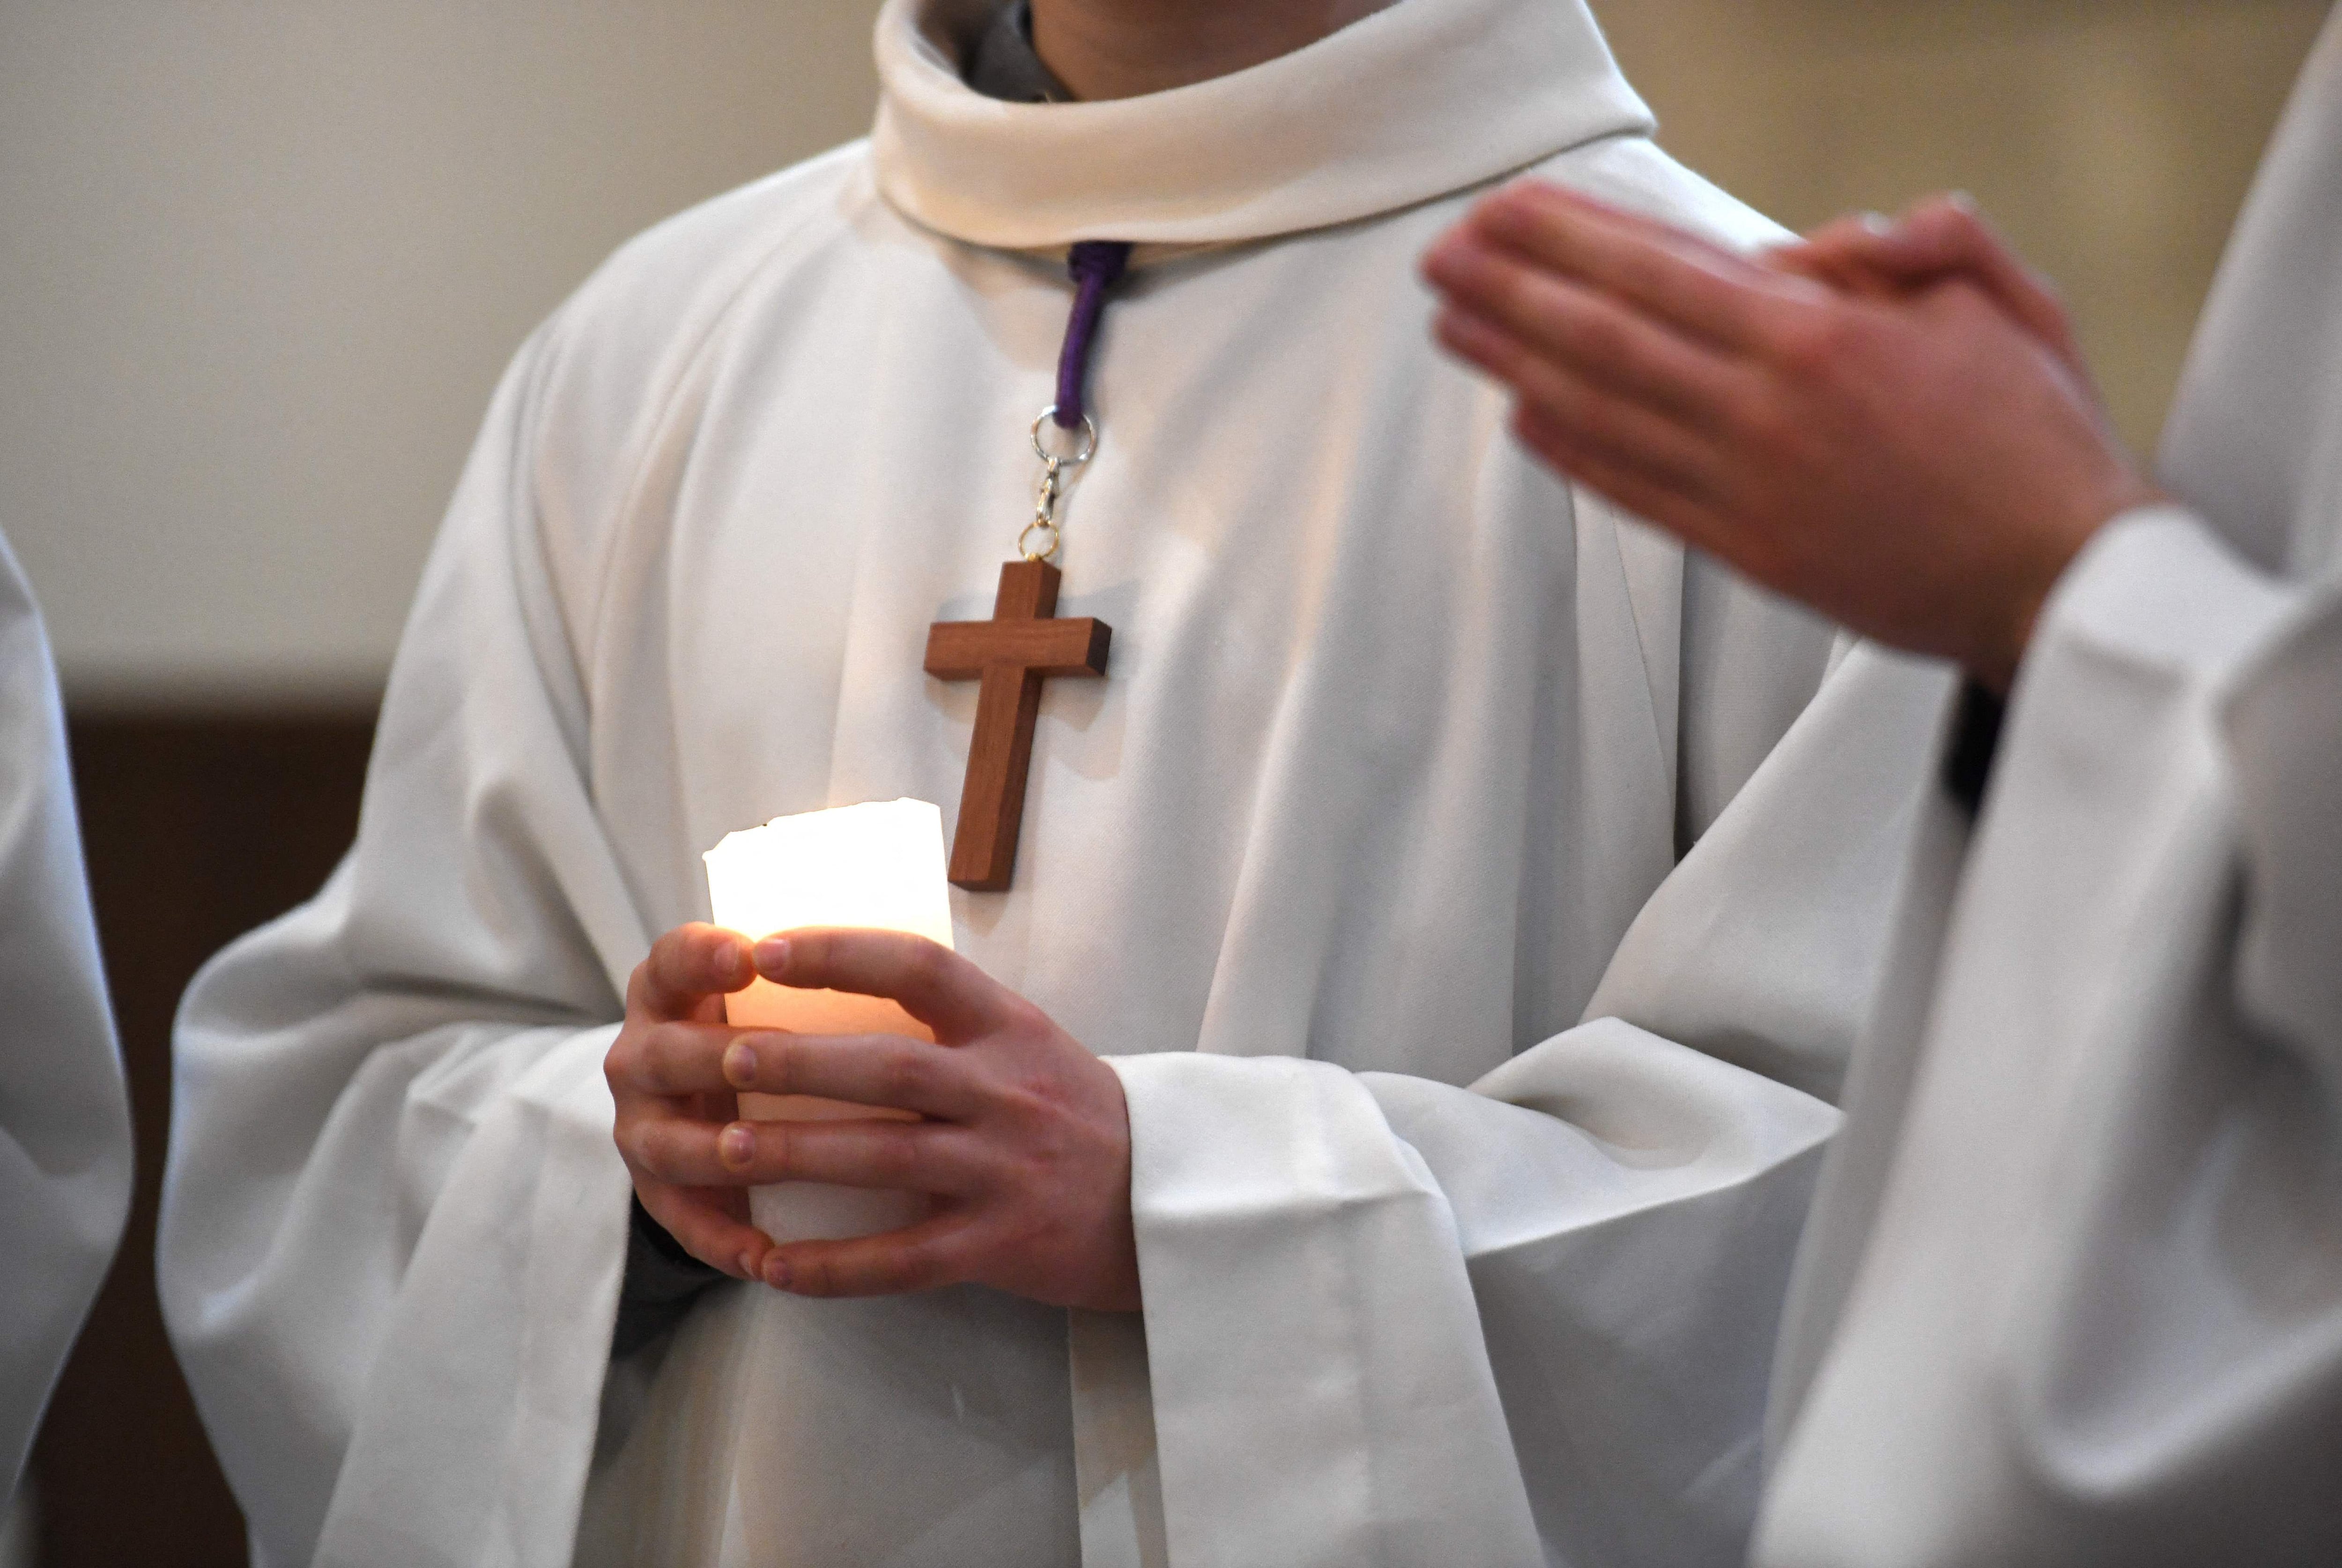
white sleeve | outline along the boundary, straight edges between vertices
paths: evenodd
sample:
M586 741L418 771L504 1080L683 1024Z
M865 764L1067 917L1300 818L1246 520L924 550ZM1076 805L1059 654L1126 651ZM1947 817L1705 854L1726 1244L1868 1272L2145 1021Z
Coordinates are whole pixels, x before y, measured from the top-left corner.
M0 538L0 1498L11 1497L50 1392L117 1245L130 1198L132 1155L128 1106L86 888L55 673L38 613L11 551Z
M544 546L538 429L551 332L525 349L499 391L431 561L388 688L355 847L316 900L230 947L195 982L179 1017L177 1098L159 1245L160 1288L175 1345L265 1568L311 1563L567 1563L620 1280L627 1207L599 1063L622 1014L622 981L647 938L585 783L585 703Z
M1763 763L1716 761L1755 770L1628 934L1584 1025L1531 1049L1469 1090L1296 1060L1177 1054L1113 1059L1132 1105L1134 1190L1165 1522L1174 1562L1736 1564L1755 1514L1766 1383L1782 1295L1821 1153L1839 1118L1828 1103L1871 995L1914 821L1929 787L1952 681L1942 668L1856 649Z
M2279 584L2231 554L2190 515L2163 509L2118 521L2087 548L2051 599L2020 677L1945 946L1900 1139L1863 1179L1884 1189L1859 1269L1769 1490L1756 1560L1802 1568L1901 1568L1954 1563L2330 1563L2342 1558L2342 1502L2333 1482L2342 1393L2342 1255L2334 1207L2342 1114L2342 588Z

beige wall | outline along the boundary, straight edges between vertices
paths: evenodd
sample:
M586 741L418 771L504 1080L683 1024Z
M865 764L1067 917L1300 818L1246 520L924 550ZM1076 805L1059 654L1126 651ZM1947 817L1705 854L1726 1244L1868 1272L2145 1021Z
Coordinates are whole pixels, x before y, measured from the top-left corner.
M45 601L69 684L80 699L333 697L377 685L432 534L498 371L526 333L613 245L665 214L861 132L874 95L864 0L0 0L0 518Z
M437 515L498 368L528 329L616 242L667 212L859 131L868 114L867 0L0 0L0 515L46 602L70 685L83 702L361 694L379 681ZM1956 185L1976 191L2067 285L2127 432L2151 440L2220 242L2323 0L1596 0L1622 55L1667 122L1663 139L1688 162L1792 225Z
M2062 282L2121 429L2136 446L2152 448L2216 263L2283 100L2328 7L2328 0L1595 0L1623 62L1661 114L1663 141L1676 155L1785 223L1801 229L1848 210L1894 210L1935 189L1974 193L2033 257Z

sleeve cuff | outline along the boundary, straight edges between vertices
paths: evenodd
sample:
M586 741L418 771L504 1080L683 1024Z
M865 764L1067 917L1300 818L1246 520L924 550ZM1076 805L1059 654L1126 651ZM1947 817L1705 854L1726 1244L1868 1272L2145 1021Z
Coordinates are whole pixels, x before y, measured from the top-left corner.
M2045 605L2013 699L2021 704L2031 671L2058 653L2083 651L2189 683L2217 681L2263 644L2289 602L2279 583L2237 555L2192 512L2175 504L2142 508L2120 516L2102 529L2068 568Z

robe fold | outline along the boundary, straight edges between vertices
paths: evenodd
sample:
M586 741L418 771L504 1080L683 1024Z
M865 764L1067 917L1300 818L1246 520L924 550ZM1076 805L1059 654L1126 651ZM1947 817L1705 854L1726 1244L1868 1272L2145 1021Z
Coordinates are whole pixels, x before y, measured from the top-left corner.
M131 1131L126 1094L86 884L55 670L38 610L5 538L0 538L0 1502L11 1497L56 1378L115 1253L129 1206L132 1174Z
M2177 504L2120 519L2088 546L2057 589L2018 678L1985 811L1967 858L1937 853L1907 884L1916 907L1852 1074L1848 1116L1807 1239L1785 1340L1772 1424L1782 1443L1756 1558L1782 1568L2330 1563L2342 1560L2342 13L2319 42L2224 263L2172 419L2161 467Z
M1941 670L1867 651L1551 477L1507 436L1506 396L1436 353L1416 258L1480 190L1530 168L1746 247L1779 232L1667 160L1577 0L1407 0L1279 61L1189 88L1118 103L1011 105L970 92L956 68L988 5L891 0L877 23L883 100L874 136L697 208L626 247L520 353L459 486L393 673L356 845L319 898L217 958L186 1000L161 1268L169 1318L261 1563L835 1564L1730 1563L1753 1520L1766 1372L1794 1246L1930 783L1951 684ZM1069 1314L973 1287L881 1301L816 1301L719 1285L664 1343L609 1364L629 1205L600 1072L629 972L659 932L708 912L698 855L729 831L790 812L912 794L956 810L976 693L920 673L929 623L981 616L1031 504L1030 423L1051 398L1072 241L1140 244L1099 338L1090 387L1102 441L1067 494L1061 613L1115 626L1108 678L1046 687L1014 890L953 895L957 946L1118 1068L1130 1104L1144 1315Z

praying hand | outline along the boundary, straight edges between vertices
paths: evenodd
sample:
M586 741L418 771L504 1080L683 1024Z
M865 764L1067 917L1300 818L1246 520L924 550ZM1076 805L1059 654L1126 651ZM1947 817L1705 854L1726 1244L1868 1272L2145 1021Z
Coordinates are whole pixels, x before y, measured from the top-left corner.
M2157 496L2114 437L2054 300L1957 205L1931 208L1908 235L1845 224L1767 263L1556 186L1525 181L1486 198L1426 256L1426 274L1447 296L1437 327L1444 345L1513 388L1520 438L1556 467L1767 584L1882 641L1958 661L1988 686L2006 691L2050 585L2101 524Z

